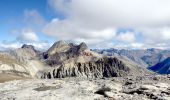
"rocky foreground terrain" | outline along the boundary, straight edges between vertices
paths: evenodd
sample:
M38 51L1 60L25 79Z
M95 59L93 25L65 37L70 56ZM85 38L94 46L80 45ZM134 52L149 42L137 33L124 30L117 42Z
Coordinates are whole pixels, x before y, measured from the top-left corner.
M105 78L95 79L73 78L51 79L29 79L12 81L4 83L0 83L0 100L151 100L170 100L170 76L164 75L165 76L158 75L155 75L151 76L147 76L143 77L139 76L135 77L133 76L123 77Z

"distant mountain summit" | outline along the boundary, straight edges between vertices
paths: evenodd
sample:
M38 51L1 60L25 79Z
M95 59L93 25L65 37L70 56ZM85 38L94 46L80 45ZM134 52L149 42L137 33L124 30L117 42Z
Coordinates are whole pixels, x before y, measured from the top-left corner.
M151 67L149 67L149 69L160 74L170 74L170 57L161 62Z
M35 50L34 46L25 44L20 48L22 48L25 49L23 48Z
M91 52L88 52L88 48L86 44L84 43L82 43L78 45L72 43L68 43L64 41L57 41L59 42L55 42L47 51L43 53L43 58L46 59L46 63L51 65L53 66L63 63L65 61L66 61L71 58L75 58L81 55L85 54L85 53L90 55ZM89 57L90 59L90 56Z
M52 47L49 48L47 52L49 55L52 55L58 52L64 52L64 51L69 49L70 47L68 43L64 41L57 41L59 42L55 42L52 46Z
M49 55L53 55L57 53L67 52L70 53L68 52L73 53L78 53L82 52L87 49L88 49L87 45L83 42L81 44L77 45L76 45L72 43L68 43L64 41L60 40L62 41L55 42L52 46L53 47L50 47L47 51L47 52Z

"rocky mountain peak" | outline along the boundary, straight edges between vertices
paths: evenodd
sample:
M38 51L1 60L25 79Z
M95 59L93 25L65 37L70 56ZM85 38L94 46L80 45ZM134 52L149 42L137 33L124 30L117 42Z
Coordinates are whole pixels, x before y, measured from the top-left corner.
M71 58L78 58L81 54L81 56L86 55L91 55L87 53L83 53L85 49L86 50L88 48L86 44L83 41L81 44L77 45L73 43L68 43L64 41L59 41L55 43L54 43L52 47L46 52L43 55L44 58L47 59L47 63L51 65L57 65Z
M86 43L83 42L78 46L79 52L85 51L84 50L88 49L88 45L87 47Z
M52 47L46 52L50 55L53 55L57 53L68 52L68 53L70 52L74 53L73 52L76 54L82 52L87 49L88 49L87 45L83 42L78 45L77 45L73 43L68 43L64 41L60 40L62 41L59 41L53 44Z
M60 41L54 43L51 48L49 48L48 52L47 50L48 54L52 55L58 52L63 52L67 51L70 47L68 43L65 41L60 40Z
M69 44L65 41L61 40L59 41L54 43L52 47L59 48L63 46L67 46Z
M29 45L26 44L22 45L21 49L22 48L23 49L27 49L31 50L36 51L34 46L33 45Z

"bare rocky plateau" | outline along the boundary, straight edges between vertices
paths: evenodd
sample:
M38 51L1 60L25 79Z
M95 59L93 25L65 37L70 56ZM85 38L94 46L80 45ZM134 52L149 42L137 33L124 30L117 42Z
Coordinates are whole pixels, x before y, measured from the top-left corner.
M3 83L0 83L0 100L170 100L170 76L166 75L154 75L150 76L135 76L137 77L131 76L124 77L104 78L98 78L94 79L88 78L73 78L75 77L70 78L50 79L33 79L19 80L11 81Z

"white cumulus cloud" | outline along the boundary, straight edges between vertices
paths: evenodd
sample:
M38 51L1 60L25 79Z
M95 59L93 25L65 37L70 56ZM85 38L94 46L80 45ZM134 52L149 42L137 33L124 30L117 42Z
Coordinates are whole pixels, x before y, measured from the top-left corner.
M61 20L53 19L50 23L49 22L43 30L43 32L50 36L54 37L59 40L62 39L64 40L76 42L76 43L85 42L90 45L95 45L95 44L103 42L107 40L108 41L112 40L114 38L116 34L116 30L113 28L105 28L97 30L95 29L88 29L80 26L80 25L73 23L75 22L70 22L66 20Z
M26 29L22 30L22 33L18 35L17 40L19 40L21 42L35 42L39 40L38 35L37 37L36 33L31 30L26 30L28 29L24 30Z
M148 47L159 47L158 45L159 43L168 45L168 41L170 38L169 32L170 30L170 1L168 0L48 0L49 5L53 8L54 12L59 13L66 18L62 20L55 18L44 27L43 32L48 35L57 39L61 39L78 42L82 41L86 42L91 45L95 46L101 44L102 42L106 44L111 44L115 40L123 42L126 42L126 44L122 44L117 42L116 46L129 47L135 47L139 48ZM130 32L118 34L117 31L120 27L133 29L136 32ZM140 34L140 37L136 37L136 34ZM138 40L141 40L139 44Z

